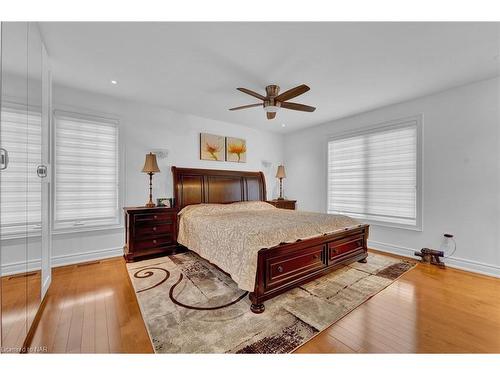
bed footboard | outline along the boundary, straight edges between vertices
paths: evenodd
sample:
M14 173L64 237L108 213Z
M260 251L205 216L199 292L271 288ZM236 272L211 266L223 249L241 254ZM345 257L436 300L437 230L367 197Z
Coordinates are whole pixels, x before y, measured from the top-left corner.
M359 227L332 234L280 245L272 248L260 250L258 256L258 265L254 292L250 293L251 309L253 313L262 313L265 309L263 302L293 288L306 283L354 261L366 262L367 254L367 241L369 230L369 225L363 225Z

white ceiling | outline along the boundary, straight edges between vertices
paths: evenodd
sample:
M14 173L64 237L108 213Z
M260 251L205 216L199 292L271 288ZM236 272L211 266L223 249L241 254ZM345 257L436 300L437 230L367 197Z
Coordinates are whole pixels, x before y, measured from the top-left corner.
M53 76L56 83L119 97L161 105L178 111L263 129L287 132L453 87L499 74L500 32L500 23L111 23L64 23L51 22L39 24L53 64ZM312 87L309 92L291 101L318 107L314 114L281 109L274 120L267 120L261 107L231 112L227 108L258 102L251 97L235 90L237 86L263 93L267 84L278 84L284 90L303 83ZM111 85L110 80L117 80L119 85Z

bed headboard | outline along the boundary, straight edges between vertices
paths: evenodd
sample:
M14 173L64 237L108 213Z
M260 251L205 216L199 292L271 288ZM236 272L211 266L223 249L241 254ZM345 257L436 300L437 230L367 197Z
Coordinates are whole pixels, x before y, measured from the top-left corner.
M231 203L235 202L257 200L262 201L266 201L266 191L265 178L263 172L232 171L222 170L179 168L172 166L175 206L180 209L190 204L209 203Z

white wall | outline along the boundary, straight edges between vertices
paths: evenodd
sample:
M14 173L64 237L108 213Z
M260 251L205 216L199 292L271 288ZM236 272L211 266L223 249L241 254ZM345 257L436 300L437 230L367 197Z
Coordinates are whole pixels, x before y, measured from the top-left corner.
M154 181L153 191L154 199L158 197L172 197L172 181L171 166L263 171L266 175L268 198L277 197L277 188L274 176L276 166L283 161L283 135L258 130L247 127L179 113L163 108L119 99L64 87L55 86L53 92L53 105L55 109L119 118L120 124L120 141L122 146L123 182L123 206L140 206L146 204L148 197L148 176L140 172L143 166L145 154L153 149L169 149L168 159L158 161L161 172L153 177ZM52 253L53 266L72 263L122 254L122 247L124 243L124 229L94 231L54 235ZM236 163L199 160L199 132L205 132L243 138L247 140L247 163ZM268 161L273 164L266 169L262 161Z
M456 236L458 248L453 259L447 263L463 268L496 275L500 275L500 169L499 102L500 80L496 78L342 119L283 136L246 127L174 112L167 109L63 87L55 87L53 94L54 108L114 117L120 119L120 134L123 147L124 205L143 205L147 199L147 176L140 173L145 153L152 149L169 149L169 158L159 162L162 173L154 176L154 196L172 196L171 165L190 167L229 169L264 170L267 180L269 198L278 196L274 176L276 165L284 159L288 177L284 180L286 197L298 199L298 209L326 212L326 141L331 135L421 113L424 117L424 230L420 232L371 225L370 247L407 255L423 247L438 247L443 233L448 232ZM52 266L120 255L124 240L123 228L118 229L53 235ZM248 160L246 164L200 161L198 155L199 131L246 138L248 146ZM274 163L266 170L262 164L263 160ZM15 250L15 242L6 244Z
M439 247L443 233L452 233L456 236L457 248L454 258L447 261L452 266L500 276L500 139L499 135L500 121L500 82L498 77L406 102L400 103L289 134L285 136L285 164L287 169L286 192L288 196L298 200L299 209L322 212L326 211L327 198L326 189L326 147L329 136L400 118L423 114L424 151L423 178L423 232L371 225L370 247L409 256L423 247Z

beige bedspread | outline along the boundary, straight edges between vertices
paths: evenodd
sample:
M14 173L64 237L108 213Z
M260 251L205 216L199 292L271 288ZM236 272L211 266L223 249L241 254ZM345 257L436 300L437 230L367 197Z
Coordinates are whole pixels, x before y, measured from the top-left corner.
M258 253L260 249L272 247L284 242L294 242L300 239L305 239L361 225L358 221L346 216L278 209L268 203L255 201L229 204L203 204L187 206L179 214L179 225L178 242L190 249L228 273L242 290L253 291L255 283Z

